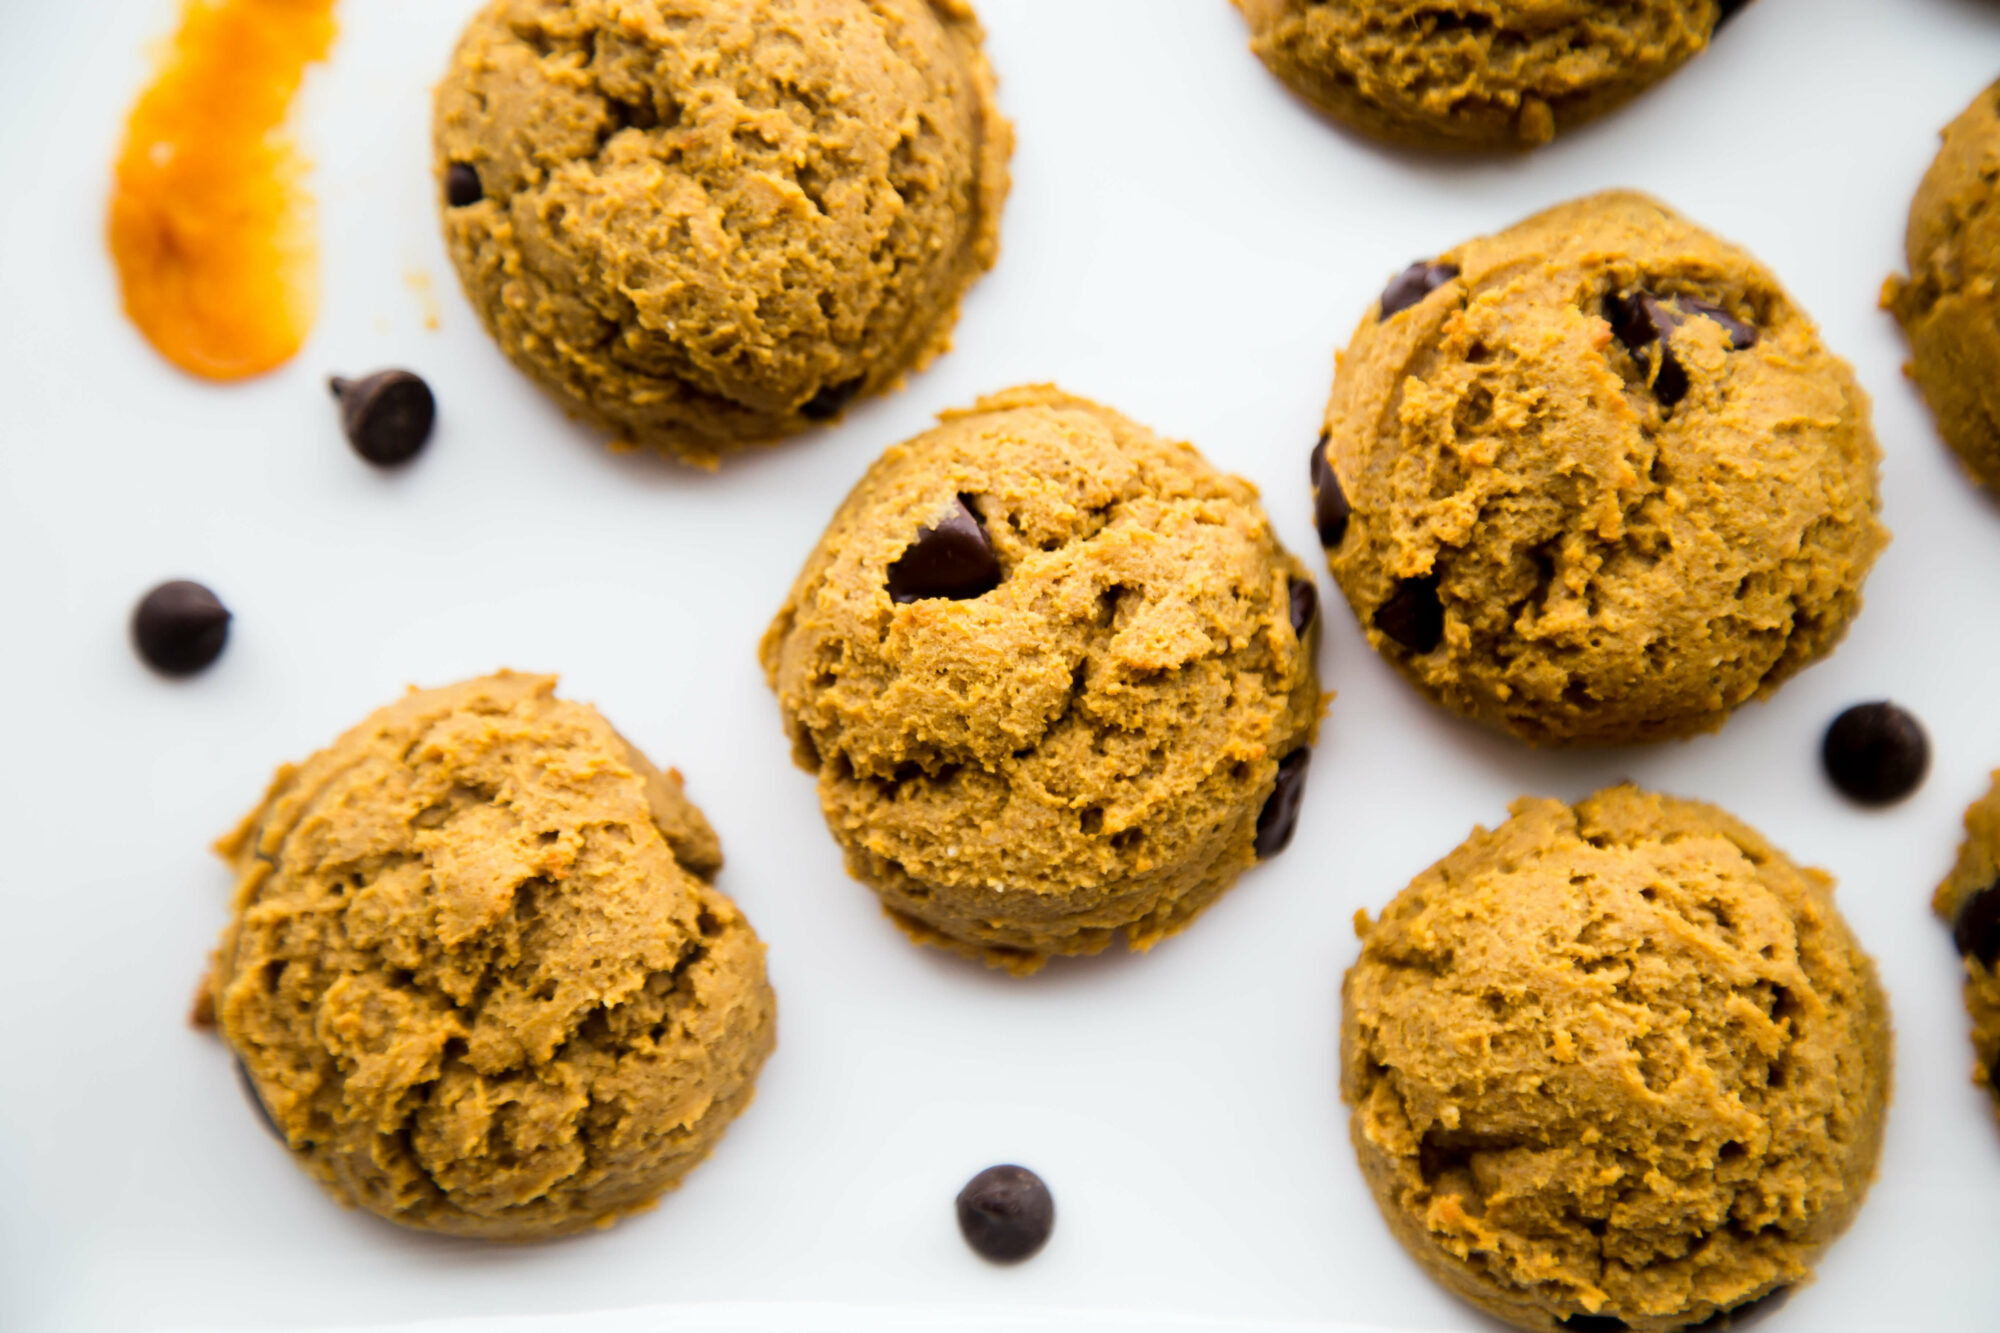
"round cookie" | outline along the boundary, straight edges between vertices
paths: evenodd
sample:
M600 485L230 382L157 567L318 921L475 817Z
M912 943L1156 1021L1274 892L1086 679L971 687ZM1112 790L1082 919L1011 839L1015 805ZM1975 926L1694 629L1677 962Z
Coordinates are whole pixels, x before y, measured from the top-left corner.
M1500 828L1475 834L1399 893L1372 926L1359 919L1364 948L1343 984L1342 1086L1361 1168L1396 1238L1445 1287L1515 1327L1540 1333L1615 1328L1667 1333L1772 1299L1802 1280L1859 1209L1877 1166L1891 1075L1889 1014L1873 968L1835 908L1829 876L1799 868L1748 827L1716 808L1618 786L1570 807L1549 799L1521 799Z
M622 443L649 446L706 466L731 449L763 443L837 416L849 400L884 390L946 348L962 294L995 257L1012 131L997 111L979 23L964 0L494 0L468 26L435 99L434 149L447 245L469 299L505 354L569 410Z
M994 395L881 456L840 507L764 637L760 654L800 765L817 776L823 811L853 875L878 892L891 917L913 936L1027 974L1055 955L1097 953L1121 930L1135 951L1181 929L1260 857L1276 854L1290 837L1321 704L1315 669L1316 598L1308 571L1279 545L1248 482L1216 472L1191 445L1169 441L1100 405L1040 385Z
M1909 369L1935 417L1941 435L1981 485L2000 490L2000 278L2000 213L1993 208L2000 178L2000 82L1988 88L1943 131L1943 145L1915 195L1906 232L1907 279L1891 277L1883 301L1903 327L1913 354Z
M233 914L214 957L202 1002L294 1157L339 1200L411 1227L490 1239L531 1240L600 1226L647 1207L702 1159L752 1096L756 1076L774 1042L775 1009L760 942L736 906L708 882L722 862L717 838L672 772L659 772L591 707L554 698L554 677L504 674L406 695L300 765L280 768L262 804L217 848L239 874Z
M1313 469L1321 532L1333 571L1374 647L1421 690L1451 710L1540 744L1638 742L1716 729L1741 702L1766 694L1835 646L1860 606L1861 583L1888 538L1876 517L1878 456L1866 395L1761 263L1642 195L1614 191L1565 204L1404 271L1364 318L1339 362Z
M1965 970L1964 998L1972 1021L1972 1039L1975 1052L1974 1081L2000 1097L2000 772L1995 772L1993 789L1967 809L1964 819L1966 833L1954 869L1934 894L1933 909L1950 927Z
M1714 32L1746 0L1642 0L1618 5L1482 0L1234 0L1253 30L1252 49L1271 71L1306 101L1350 127L1390 142L1423 147L1478 149L1531 147L1618 106L1659 81L1706 47Z

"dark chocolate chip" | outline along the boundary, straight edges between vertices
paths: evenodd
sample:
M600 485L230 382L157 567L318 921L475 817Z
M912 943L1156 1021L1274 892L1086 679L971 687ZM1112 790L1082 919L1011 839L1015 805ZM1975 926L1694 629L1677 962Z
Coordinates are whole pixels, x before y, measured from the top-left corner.
M1297 637L1303 639L1318 613L1318 596L1315 584L1309 579L1292 579L1289 584L1289 603L1290 621Z
M447 202L451 207L464 207L478 202L484 197L482 184L476 169L468 163L454 162L447 167L445 182L445 191Z
M1739 1330L1761 1320L1781 1307L1791 1296L1793 1289L1789 1286L1780 1286L1762 1296L1716 1312L1698 1324L1688 1326L1682 1333L1722 1333L1726 1330Z
M1698 315L1721 325L1730 337L1731 351L1743 351L1755 346L1759 339L1759 332L1755 327L1740 320L1720 305L1697 298L1682 296L1674 298L1673 304L1680 312Z
M1719 30L1725 23L1748 5L1749 0L1718 0L1718 11L1714 26L1714 30Z
M1374 612L1373 625L1393 641L1411 652L1428 653L1438 646L1443 637L1444 617L1438 590L1439 579L1436 575L1401 580L1394 594Z
M1872 806L1897 802L1913 792L1927 776L1931 750L1924 729L1912 714L1888 701L1857 705L1841 713L1826 731L1822 747L1822 761L1828 776L1837 788L1857 802Z
M250 1075L241 1060L237 1059L234 1064L238 1080L246 1098L254 1108L268 1132L282 1144L289 1147L289 1142L260 1096Z
M1253 850L1261 861L1285 851L1295 833L1311 757L1310 748L1302 746L1280 762L1275 786L1258 816Z
M1659 366L1652 383L1653 394L1663 407L1671 408L1684 398L1689 386L1685 369L1672 351L1672 332L1691 315L1712 319L1729 334L1732 350L1744 350L1757 343L1757 329L1739 320L1717 304L1682 295L1664 299L1642 289L1629 294L1607 296L1604 314L1618 340L1625 346L1643 370L1649 366L1657 343Z
M914 541L887 570L887 587L894 601L901 604L929 598L974 599L995 588L1001 580L1001 570L981 520L963 495L955 496L946 511L932 524L919 530Z
M1055 1220L1053 1199L1045 1183L1032 1171L1017 1165L999 1165L983 1170L971 1179L956 1197L956 1211L961 1232L972 1249L990 1261L1005 1263L1019 1262L1037 1253L1049 1239Z
M1953 923L1953 941L1961 956L1975 959L1992 971L2000 960L2000 880L1974 894L1962 904Z
M835 418L860 389L867 378L863 375L841 383L823 386L798 409L801 415L810 421L821 422Z
M1381 294L1378 323L1418 303L1433 291L1460 274L1458 266L1418 260L1392 279Z
M217 659L227 642L231 614L210 589L193 581L173 580L151 589L136 606L131 621L132 640L141 657L155 670L169 676L186 676L204 669Z
M1338 547L1344 537L1351 515L1351 506L1326 456L1330 435L1322 433L1311 455L1311 479L1314 491L1316 525L1323 547L1330 549Z
M423 449L431 434L437 409L432 391L422 378L406 370L390 369L352 381L337 376L329 379L329 387L339 403L344 434L355 451L370 464L385 467L406 463Z
M1582 1333L1623 1333L1629 1327L1623 1320L1615 1316L1578 1313L1557 1320L1562 1327Z

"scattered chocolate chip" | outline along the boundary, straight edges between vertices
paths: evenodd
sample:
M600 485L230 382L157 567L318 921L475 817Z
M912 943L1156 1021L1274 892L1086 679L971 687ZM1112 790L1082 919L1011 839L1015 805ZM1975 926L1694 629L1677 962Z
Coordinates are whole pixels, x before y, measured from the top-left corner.
M1411 652L1428 653L1438 646L1443 636L1444 619L1436 575L1401 580L1395 593L1374 612L1373 625L1393 641Z
M1322 432L1311 456L1311 479L1314 491L1316 525L1323 547L1330 549L1338 547L1344 537L1351 515L1351 506L1326 456L1330 435Z
M1290 620L1296 636L1303 639L1317 614L1318 606L1318 596L1315 584L1309 579L1292 579L1289 585L1289 604Z
M1689 296L1660 297L1641 289L1631 294L1606 296L1605 315L1615 335L1644 370L1650 364L1654 344L1658 344L1660 364L1652 382L1653 393L1663 408L1671 408L1684 398L1689 386L1686 372L1671 348L1672 333L1690 316L1701 316L1720 324L1729 335L1732 350L1745 350L1757 343L1757 329L1741 321L1716 304Z
M1384 321L1396 314L1415 305L1436 289L1459 275L1460 269L1455 265L1435 263L1431 261L1416 261L1389 282L1380 296L1378 322Z
M887 589L897 604L938 597L959 600L978 598L1001 582L1001 571L982 522L963 494L931 525L920 529L914 541L887 570Z
M1259 813L1253 849L1259 860L1267 859L1284 851L1292 839L1295 832L1311 757L1310 747L1301 746L1281 761L1278 767L1276 785Z
M1578 1313L1557 1320L1565 1329L1574 1330L1578 1333L1622 1333L1629 1328L1623 1320L1615 1316Z
M1730 19L1748 5L1749 0L1719 0L1717 17L1714 26L1714 30L1718 30Z
M482 184L476 169L468 163L454 162L447 167L445 182L445 191L448 204L452 207L464 207L478 202L484 197Z
M268 1132L282 1144L289 1147L288 1140L263 1101L242 1061L238 1058L233 1064L244 1095L257 1112Z
M863 375L838 384L823 386L798 409L801 415L810 421L821 422L835 418L860 389L867 378Z
M132 639L139 654L154 670L169 676L187 676L204 669L218 658L227 642L231 614L210 589L193 581L173 580L151 589L136 606L131 623Z
M981 1256L995 1262L1012 1263L1031 1257L1045 1245L1054 1225L1054 1203L1046 1184L1032 1171L1017 1165L992 1166L974 1176L956 1197L958 1224L968 1244Z
M1995 883L1975 893L1962 904L1953 923L1953 941L1961 956L1976 959L1992 971L2000 960L2000 879Z
M432 391L422 378L406 370L390 369L353 380L333 376L327 383L339 403L344 434L356 452L369 463L384 467L405 463L420 452L429 439L437 411Z
M1794 1290L1789 1286L1781 1286L1759 1297L1716 1312L1698 1324L1689 1326L1683 1333L1722 1333L1726 1330L1737 1330L1745 1328L1774 1312L1788 1300Z
M1823 766L1834 785L1853 800L1870 806L1898 802L1916 789L1927 775L1931 751L1923 727L1913 715L1890 702L1876 702L1853 706L1839 715L1828 729L1822 744Z

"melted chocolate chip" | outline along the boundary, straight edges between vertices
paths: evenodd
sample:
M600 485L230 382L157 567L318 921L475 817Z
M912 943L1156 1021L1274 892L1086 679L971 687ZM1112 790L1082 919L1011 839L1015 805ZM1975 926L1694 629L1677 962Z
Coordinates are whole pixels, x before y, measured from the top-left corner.
M1302 746L1279 763L1275 787L1258 815L1253 850L1261 861L1285 851L1295 833L1311 757L1310 748Z
M837 384L823 386L798 409L801 416L811 421L822 422L836 417L861 388L867 378L863 375Z
M1292 579L1289 584L1289 605L1290 621L1296 635L1303 640L1318 612L1318 596L1315 584L1310 579Z
M1383 321L1418 303L1436 289L1460 274L1458 266L1427 261L1419 261L1412 264L1389 282L1380 296L1378 322Z
M1869 805L1885 805L1905 798L1924 781L1930 761L1930 744L1920 722L1909 712L1887 701L1856 705L1840 714L1826 732L1822 746L1823 767L1834 785L1853 800Z
M287 1138L264 1103L243 1063L239 1059L234 1062L235 1071L243 1093L257 1113L266 1129L279 1143L289 1147Z
M934 523L919 530L914 541L887 570L887 587L894 602L903 603L934 598L964 600L978 597L998 586L1002 573L982 522L964 495L959 495Z
M482 183L476 169L467 163L453 162L447 168L445 180L445 192L448 205L452 207L464 207L478 202L484 197Z
M1604 314L1614 334L1644 371L1649 367L1656 343L1660 364L1652 380L1653 393L1663 408L1671 408L1683 399L1689 387L1686 371L1671 349L1672 333L1690 316L1700 316L1720 324L1729 335L1732 350L1746 350L1757 342L1758 332L1716 304L1689 296L1659 297L1649 291L1641 290L1624 295L1607 296Z
M1443 637L1444 617L1438 590L1439 579L1435 574L1418 578L1402 580L1393 595L1374 612L1373 623L1378 630L1405 649L1420 654L1430 652L1438 646Z
M1961 956L1975 959L1992 971L2000 960L2000 879L1995 883L1975 893L1962 904L1953 923L1953 941Z
M1045 1183L1032 1171L1018 1165L998 1165L980 1172L961 1190L955 1202L960 1230L970 1247L993 1262L1014 1263L1031 1257L1046 1244L1054 1225L1054 1201Z
M188 676L209 666L219 657L227 642L231 614L208 587L188 580L172 580L150 590L135 607L131 623L132 641L143 660L156 671L169 676Z
M368 462L381 467L398 466L416 456L430 439L437 409L432 391L422 378L406 370L394 369L378 372L354 381L335 376L329 379L329 387L339 403L344 434L355 451Z
M1623 1320L1615 1316L1578 1313L1557 1320L1563 1328L1581 1333L1622 1333L1629 1328Z
M1739 1330L1761 1320L1781 1307L1790 1297L1793 1289L1788 1286L1780 1286L1762 1296L1723 1310L1719 1310L1698 1324L1689 1326L1683 1333L1721 1333L1725 1330Z
M1330 549L1340 546L1351 516L1351 506L1326 456L1330 435L1322 433L1311 455L1311 478L1314 491L1316 525L1323 547Z

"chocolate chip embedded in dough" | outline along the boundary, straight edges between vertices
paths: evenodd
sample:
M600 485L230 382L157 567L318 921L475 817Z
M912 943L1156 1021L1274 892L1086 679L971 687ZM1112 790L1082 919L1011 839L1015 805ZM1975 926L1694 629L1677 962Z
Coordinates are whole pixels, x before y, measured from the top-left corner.
M864 375L840 383L823 386L798 409L801 416L811 421L822 422L835 418L860 389L865 381Z
M1391 597L1376 610L1373 616L1373 625L1390 639L1409 651L1421 654L1434 650L1442 641L1444 619L1436 574L1422 577L1402 580Z
M897 604L936 598L965 600L978 597L998 586L1002 573L984 526L963 495L955 496L946 511L933 523L920 529L911 545L887 569L887 589Z
M1962 904L1953 923L1953 941L1961 956L1975 959L1992 971L2000 961L2000 880L1972 895Z
M1459 275L1458 266L1427 261L1413 263L1389 282L1380 296L1379 323L1418 303L1433 291Z
M1310 579L1292 579L1289 585L1289 609L1290 621L1296 636L1303 639L1317 614L1318 606L1318 596L1315 584Z
M1311 455L1311 477L1314 493L1316 527L1323 547L1329 549L1337 548L1343 539L1351 517L1351 505L1326 455L1330 435L1322 433Z
M1310 748L1302 746L1280 762L1275 786L1259 814L1253 850L1260 860L1267 859L1285 850L1295 833L1311 757Z
M468 206L478 202L484 197L482 183L476 169L468 163L454 162L447 167L445 179L445 192L448 205L455 208Z

